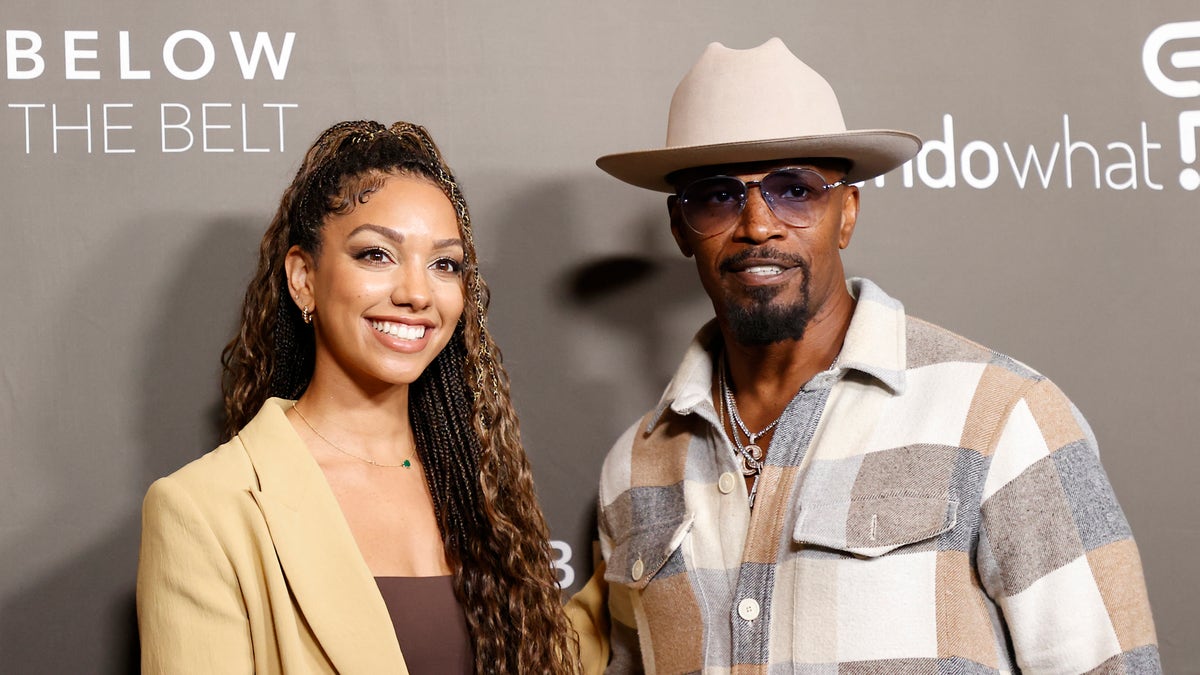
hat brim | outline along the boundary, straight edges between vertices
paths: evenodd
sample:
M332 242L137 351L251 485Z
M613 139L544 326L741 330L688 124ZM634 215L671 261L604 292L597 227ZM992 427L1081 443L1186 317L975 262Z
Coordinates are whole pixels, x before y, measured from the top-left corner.
M901 165L916 155L921 146L921 139L912 133L893 130L872 129L830 134L648 150L606 155L596 160L597 166L619 180L643 188L663 192L674 192L675 188L665 178L670 174L683 169L706 166L811 157L834 157L848 159L852 165L846 177L849 182L860 182L883 174Z

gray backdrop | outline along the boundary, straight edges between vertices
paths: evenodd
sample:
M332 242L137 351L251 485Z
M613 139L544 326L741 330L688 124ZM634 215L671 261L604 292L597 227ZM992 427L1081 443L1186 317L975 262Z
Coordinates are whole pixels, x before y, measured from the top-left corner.
M127 672L136 669L132 603L141 498L148 484L214 446L220 350L230 336L262 231L307 144L328 124L346 118L409 119L428 125L460 176L473 209L485 274L494 288L492 324L505 353L541 495L572 590L591 572L595 480L607 445L656 398L693 330L711 314L689 262L679 257L667 233L663 196L625 187L592 166L598 154L661 146L670 92L709 41L750 48L775 34L835 84L850 126L910 129L930 141L920 162L863 187L863 214L847 260L850 273L870 276L917 314L1017 357L1057 380L1089 418L1100 439L1105 463L1140 544L1167 672L1200 672L1200 590L1192 577L1200 551L1197 362L1187 355L1200 338L1196 296L1199 192L1193 191L1200 104L1200 14L1196 1L928 3L918 10L879 0L838 5L825 2L401 2L179 3L6 1L0 19L5 35L0 142L0 671L18 673ZM269 39L269 53L249 67L260 31Z

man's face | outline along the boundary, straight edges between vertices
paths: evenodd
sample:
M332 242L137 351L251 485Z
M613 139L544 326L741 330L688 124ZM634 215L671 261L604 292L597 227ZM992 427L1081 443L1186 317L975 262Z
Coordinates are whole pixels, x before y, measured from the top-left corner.
M668 200L673 234L683 254L696 258L700 279L713 304L718 319L727 333L743 345L765 345L788 340L800 340L811 320L822 320L827 301L845 288L840 250L848 245L858 216L858 190L854 186L843 185L818 190L813 196L809 218L788 224L768 206L759 187L751 186L746 190L745 207L738 213L733 208L726 230L702 235L689 227L680 198L674 195ZM675 185L681 190L699 179L715 175L735 176L745 183L761 180L774 170L790 167L815 170L829 184L840 180L845 172L835 163L810 160L788 160L685 171Z

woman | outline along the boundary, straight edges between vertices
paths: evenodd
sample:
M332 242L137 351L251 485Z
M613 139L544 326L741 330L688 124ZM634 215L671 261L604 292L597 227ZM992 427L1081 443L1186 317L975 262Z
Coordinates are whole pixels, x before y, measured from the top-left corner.
M247 290L239 332L223 353L227 443L151 487L145 500L138 580L138 609L144 672L537 673L575 672L573 636L562 611L543 517L537 505L500 355L486 328L487 287L479 275L466 202L426 130L408 123L344 122L327 129L309 150L262 241L258 271Z

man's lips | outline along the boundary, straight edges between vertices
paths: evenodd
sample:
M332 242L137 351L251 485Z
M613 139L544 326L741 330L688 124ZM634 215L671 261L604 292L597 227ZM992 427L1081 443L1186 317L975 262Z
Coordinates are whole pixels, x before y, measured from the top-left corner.
M746 249L724 259L718 266L721 274L730 277L742 286L775 286L787 282L797 275L805 275L808 267L803 258L768 247L760 249Z
M783 267L775 265L757 265L750 267L730 272L726 277L730 277L743 286L771 286L783 284L801 272L801 267Z
M747 250L724 259L719 265L719 269L722 273L735 275L741 281L751 283L769 283L783 279L790 272L805 265L802 259L774 250Z
M762 275L769 275L780 274L794 266L775 261L757 261L748 264L731 266L730 272L737 273L746 273Z

